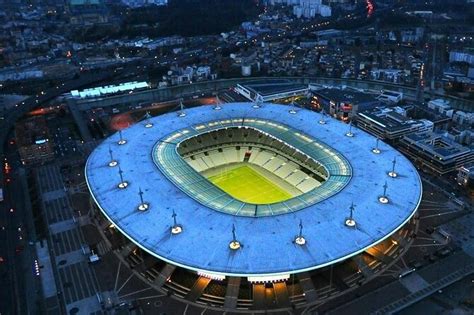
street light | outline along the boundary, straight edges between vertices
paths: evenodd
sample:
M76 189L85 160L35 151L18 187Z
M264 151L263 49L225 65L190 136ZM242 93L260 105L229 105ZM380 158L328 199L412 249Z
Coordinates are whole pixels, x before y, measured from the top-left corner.
M232 250L237 250L241 248L241 245L239 241L237 241L236 236L235 230L235 226L233 223L232 228L232 240L229 245L229 248Z

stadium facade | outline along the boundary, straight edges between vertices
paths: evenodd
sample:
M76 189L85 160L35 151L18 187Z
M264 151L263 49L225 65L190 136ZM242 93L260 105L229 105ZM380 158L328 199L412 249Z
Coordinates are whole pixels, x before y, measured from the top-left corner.
M392 265L407 250L418 227L416 212L422 197L421 181L415 168L405 157L391 147L362 131L318 113L290 106L250 103L235 103L189 109L148 119L108 138L91 154L86 165L86 179L93 199L99 210L102 230L120 257L152 286L185 302L222 310L252 312L291 309L318 303L343 294L372 279Z

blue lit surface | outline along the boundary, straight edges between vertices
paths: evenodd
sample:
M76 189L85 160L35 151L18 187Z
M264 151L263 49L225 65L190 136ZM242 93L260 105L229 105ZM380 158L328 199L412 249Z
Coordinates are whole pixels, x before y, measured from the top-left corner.
M407 222L414 214L420 202L422 187L417 171L409 161L397 151L383 143L379 142L380 154L373 154L372 149L375 145L375 138L353 127L354 138L345 137L349 125L330 119L323 125L319 124L320 114L300 109L296 115L289 114L289 106L265 104L262 108L254 109L250 103L223 104L221 111L214 111L212 105L186 110L186 117L178 117L175 112L151 119L153 128L145 128L144 123L139 123L123 131L123 137L128 140L127 144L118 146L119 134L114 134L97 147L89 158L86 167L86 178L93 197L103 212L120 231L149 253L170 263L190 269L235 276L289 274L322 267L348 258L374 245L392 234ZM183 130L212 121L238 119L242 117L250 117L279 123L328 145L350 162L353 177L341 191L317 203L297 211L276 216L252 217L230 215L207 207L187 195L162 173L153 161L153 151L158 141L178 130ZM118 189L119 178L117 167L109 167L109 147L111 147L129 185L126 189ZM344 225L352 201L356 205L354 217L357 223L357 228L349 228ZM307 243L303 246L293 244L301 218L304 226L303 233ZM171 235L170 229L173 224L172 211L176 211L178 223L183 226L183 232L178 235ZM230 250L232 223L236 228L237 239L243 247L237 251ZM138 193L139 186L144 193L144 201L151 205L148 211L137 211L140 201ZM381 204L377 199L382 195L384 182L388 182L387 194L390 200L389 204ZM388 177L394 156L397 158L396 170L399 176L395 178Z

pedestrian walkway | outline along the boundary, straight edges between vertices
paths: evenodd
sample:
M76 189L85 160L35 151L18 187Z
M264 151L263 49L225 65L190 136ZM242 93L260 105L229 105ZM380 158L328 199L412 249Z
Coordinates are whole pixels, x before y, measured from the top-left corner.
M474 264L470 265L460 269L455 272L448 275L426 287L402 298L395 301L383 307L372 313L373 314L392 314L412 305L426 297L456 282L473 273L474 273Z
M47 298L56 296L58 290L57 289L54 277L53 270L49 253L48 247L45 242L42 247L40 242L35 243L38 260L41 262L40 268L41 266L40 273L41 281L43 293L44 297Z
M423 268L407 276L407 279L398 279L388 284L362 296L338 307L327 313L329 314L391 314L399 311L417 302L426 297L474 272L474 259L470 256L463 252L457 252L449 256Z
M83 250L87 247L79 224L81 221L76 219L66 191L64 188L63 181L60 171L59 166L52 164L41 167L37 170L37 178L42 198L43 210L49 228L51 249L54 256L51 270L51 274L54 269L61 285L61 289L55 290L54 295L59 292L65 305L66 311L70 313L86 314L100 312L101 306L96 296L99 291L99 287L94 271L90 267L88 263L88 253ZM47 292L51 294L51 290Z

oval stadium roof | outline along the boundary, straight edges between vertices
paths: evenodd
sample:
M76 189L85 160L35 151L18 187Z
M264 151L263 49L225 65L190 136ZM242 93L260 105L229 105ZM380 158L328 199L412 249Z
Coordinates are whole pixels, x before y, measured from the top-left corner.
M351 257L378 243L395 232L413 216L421 200L422 190L420 178L414 166L400 153L384 143L379 143L380 155L372 152L377 139L362 131L353 127L353 137L346 137L349 125L326 117L326 124L318 124L321 114L299 108L296 114L289 114L292 107L270 104L255 109L250 103L223 104L221 110L214 110L212 106L204 106L185 110L186 116L178 117L177 113L170 113L150 119L154 127L146 128L144 123L139 123L121 132L126 144L118 146L119 134L115 134L108 138L92 152L86 164L86 180L93 197L103 213L119 230L145 251L169 263L197 271L236 276L257 276L280 275L320 268ZM253 217L232 215L214 210L190 197L170 180L154 163L153 153L158 141L178 130L196 130L196 126L218 121L225 121L249 117L273 122L290 127L291 132L305 134L330 147L339 153L350 163L352 174L350 181L338 193L300 210L274 216ZM123 177L129 184L126 189L118 189L120 179L117 167L109 167L110 157L109 148L123 171ZM355 228L346 227L345 223L352 201L355 205L354 218L357 224ZM173 236L169 231L173 223L173 210L184 231ZM294 243L299 231L300 219L303 223L303 235L307 243L302 246ZM233 224L241 249L230 250ZM143 199L150 205L147 211L136 210L140 204L139 189L143 190ZM386 204L379 203L385 181L388 183L387 194L390 202ZM388 176L395 157L397 177Z

